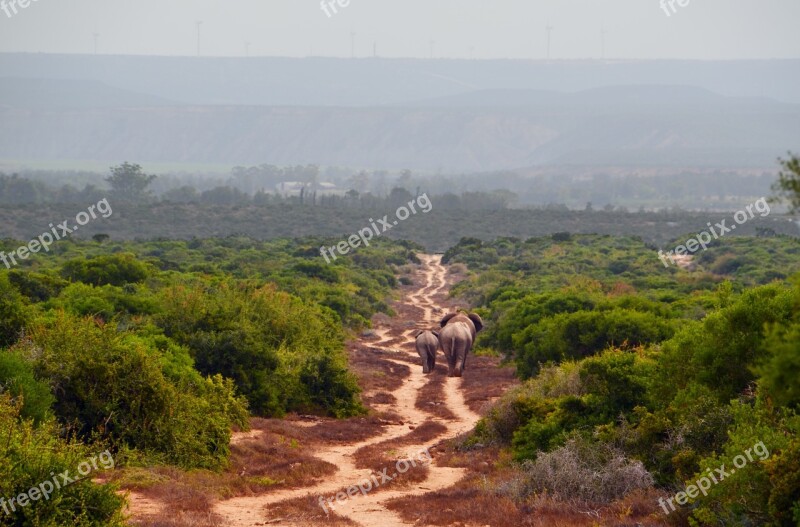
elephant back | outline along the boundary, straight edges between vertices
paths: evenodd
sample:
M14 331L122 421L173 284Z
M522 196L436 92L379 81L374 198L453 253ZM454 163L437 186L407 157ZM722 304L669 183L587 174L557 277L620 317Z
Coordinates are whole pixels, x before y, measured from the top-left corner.
M416 342L418 346L430 346L434 348L438 347L439 343L439 339L435 333L427 330L419 333L416 338Z
M447 315L441 320L440 325L444 328L452 324L463 323L468 327L474 340L477 333L482 327L482 319L476 314L467 315L462 313L452 313Z

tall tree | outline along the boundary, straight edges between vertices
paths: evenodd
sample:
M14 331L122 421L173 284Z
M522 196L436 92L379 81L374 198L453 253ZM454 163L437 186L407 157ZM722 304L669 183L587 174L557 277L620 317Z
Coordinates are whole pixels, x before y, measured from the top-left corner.
M122 165L114 166L110 169L111 175L104 180L110 184L114 198L119 201L140 202L147 201L152 197L150 192L147 188L158 176L145 174L140 165L124 162Z
M770 201L777 202L788 201L790 208L790 213L794 214L800 211L800 158L790 152L789 159L779 159L782 169L779 174L779 179L772 186L772 190L777 193Z

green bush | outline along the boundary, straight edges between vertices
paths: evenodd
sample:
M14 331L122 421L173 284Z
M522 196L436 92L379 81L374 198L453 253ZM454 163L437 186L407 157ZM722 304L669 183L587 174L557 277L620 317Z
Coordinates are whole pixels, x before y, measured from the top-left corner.
M611 350L601 355L586 359L580 363L580 375L583 387L593 398L592 405L596 413L611 421L619 415L630 411L645 399L646 389L643 368L637 366L637 358L636 354L615 350Z
M349 415L360 410L357 385L349 373L343 347L344 333L330 311L310 306L293 296L268 286L256 290L220 284L212 291L199 284L170 287L163 291L161 300L164 312L155 319L168 336L187 346L191 351L200 372L207 374L221 374L233 380L240 392L247 397L251 408L258 415L275 416L291 410L319 411L337 415Z
M776 453L774 457L765 463L771 489L768 501L768 513L775 527L795 527L800 524L800 440L796 435L789 442L782 451Z
M0 273L0 347L5 347L14 343L19 337L21 332L28 323L28 316L25 307L25 303L22 296L19 292L9 281L8 273Z
M311 408L323 408L328 409L337 417L346 417L359 414L363 409L354 395L360 392L360 388L357 383L355 377L347 371L347 365L341 358L330 355L321 355L307 360L300 374L300 381L306 388Z
M757 378L755 368L764 361L769 360L770 352L766 347L765 340L768 324L785 323L791 319L793 308L793 292L779 285L768 285L747 290L739 297L734 299L724 294L720 297L721 307L703 319L702 324L685 324L675 336L663 345L664 352L659 361L663 373L657 386L658 396L663 401L669 401L681 389L693 382L697 382L709 387L716 393L720 403L725 403L738 396Z
M26 297L31 301L38 302L42 302L58 295L68 282L51 272L45 273L40 273L15 269L9 272L9 278L12 284Z
M756 369L759 376L758 384L763 393L770 397L776 405L800 410L800 355L800 323L796 320L790 324L784 325L774 325L767 334L764 346L770 356ZM799 318L795 314L795 319Z
M570 396L565 396L548 402L541 407L546 413L533 416L513 434L512 445L515 457L517 460L535 459L539 452L548 452L562 445L573 431L579 430L585 433L589 432L596 426L604 423L606 419L595 411L594 402L589 396L580 397Z
M587 357L598 353L611 346L627 346L632 347L664 340L672 335L672 323L652 313L617 308L609 311L580 311L572 313L564 313L545 319L514 336L514 345L519 351L516 360L519 373L524 377L532 376L539 371L540 364Z
M0 395L0 436L4 437L0 445L0 497L5 498L9 513L0 521L3 525L55 527L59 526L92 527L122 527L126 524L123 517L124 498L118 495L113 486L94 484L91 478L83 478L73 483L54 490L47 500L40 494L38 499L21 508L18 503L13 509L8 503L10 499L52 480L54 476L69 470L69 477L75 477L80 464L99 454L100 447L88 447L76 442L65 442L59 438L59 427L49 421L37 427L22 418L19 404L14 404L7 395ZM59 477L59 486L64 480Z
M64 278L73 281L78 281L97 286L109 284L119 286L129 283L135 283L143 281L150 275L151 271L148 265L137 260L135 255L131 253L119 253L108 255L102 255L86 259L79 259L68 261L62 266L61 273Z
M697 473L685 483L693 483L709 471L724 465L730 474L709 489L707 496L701 495L694 500L692 515L695 525L732 525L736 526L761 525L780 527L796 525L796 513L800 508L800 481L798 477L797 436L800 431L800 417L784 412L774 413L762 400L757 399L754 404L732 403L734 423L729 432L729 439L719 454L712 454L701 460Z
M37 425L52 416L51 407L55 400L48 385L35 378L33 364L16 352L10 351L0 351L0 392L11 395L15 399L19 399L23 402L20 411L21 416L33 420Z
M50 300L45 305L50 308L63 309L80 316L95 316L107 321L117 316L132 316L152 314L157 313L157 304L150 293L144 287L134 284L129 284L123 287L109 285L95 286L80 282L76 282L65 287L57 297Z
M30 335L32 345L41 349L35 361L36 374L49 382L58 397L53 410L61 422L75 429L77 436L87 441L100 437L115 446L136 448L160 460L186 467L218 468L228 461L231 424L247 427L244 402L235 398L232 384L220 378L203 379L198 373L180 375L178 367L171 368L174 376L171 380L165 374L164 362L170 360L145 339L128 332L120 332L112 325L98 324L93 318L83 319L62 312L32 327Z

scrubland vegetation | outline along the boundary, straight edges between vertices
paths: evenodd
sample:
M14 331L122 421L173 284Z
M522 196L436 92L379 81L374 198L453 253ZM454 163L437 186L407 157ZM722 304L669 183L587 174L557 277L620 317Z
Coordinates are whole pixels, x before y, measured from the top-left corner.
M467 455L499 448L499 466L507 467L470 493L500 499L523 515L560 503L569 510L623 510L632 499L659 511L656 498L670 496L762 440L770 452L662 520L691 525L795 525L800 509L797 379L800 375L800 288L790 280L800 269L800 246L796 239L778 236L722 240L696 256L690 269L663 267L652 248L637 238L562 234L533 239L463 240L443 257L452 268L468 270L469 278L456 286L453 294L477 305L488 326L478 339L481 353L502 353L525 382L502 396L459 448ZM2 424L10 439L4 455L21 463L4 481L3 495L12 496L36 484L29 449L48 453L41 466L73 466L94 452L110 447L120 467L157 466L218 471L230 466L230 430L247 428L250 416L278 417L290 412L346 417L363 413L358 384L349 369L343 343L351 331L365 328L374 312L386 312L398 268L416 260L413 244L381 241L329 266L317 260L321 239L258 241L234 237L224 239L134 242L63 240L48 254L1 274L0 376L4 389ZM85 481L71 485L56 506L20 508L18 523L35 516L42 524L121 525L121 502L112 484L98 485Z
M463 238L442 257L456 275L468 277L452 289L453 297L477 307L487 326L478 336L478 354L503 356L515 369L522 384L503 394L486 385L494 374L483 371L480 392L501 395L474 430L455 442L455 450L439 462L482 467L458 487L417 498L432 505L468 498L475 508L438 515L401 501L394 504L406 519L450 525L463 511L470 519L500 525L549 521L561 514L591 514L659 524L788 527L800 523L800 282L800 241L756 226L757 236L721 238L680 266L665 268L657 256L657 247L639 237L560 232L539 238ZM316 238L257 240L243 236L182 240L123 241L98 233L90 241L70 238L0 274L0 432L3 438L0 497L14 497L48 479L50 471L72 470L91 455L108 449L125 472L80 479L48 500L11 510L0 522L13 525L123 525L123 500L116 492L119 482L133 488L178 483L198 500L197 510L210 511L212 495L238 491L216 476L235 465L244 475L253 458L259 460L258 474L235 481L242 493L301 483L334 472L333 465L294 451L296 440L280 434L279 418L289 413L360 419L343 423L343 429L364 431L366 408L344 347L347 339L368 326L375 313L392 314L389 301L422 247L412 242L381 239L327 266L318 251L332 240ZM659 499L668 498L760 443L767 451L673 512L659 509ZM135 201L145 195L146 183L115 196L124 205L113 218L135 224L151 210ZM248 445L231 455L231 431L246 430L255 421L266 443ZM428 422L392 445L434 439L442 425ZM787 160L776 190L795 196L797 164ZM360 450L359 466L382 462L386 444ZM266 475L268 464L292 457L280 481ZM317 208L298 203L278 205L285 211L310 210L318 223L327 221ZM423 237L454 230L432 216ZM5 239L0 248L9 253L23 242ZM493 213L484 211L483 229L492 230ZM430 385L419 392L439 397L441 387ZM381 371L386 383L402 384L404 376L390 377Z
M260 240L322 236L340 239L365 227L368 218L383 218L425 191L433 207L425 215L415 215L382 235L391 239L415 241L429 251L445 252L466 236L488 241L501 237L531 238L563 232L638 236L651 244L664 244L686 234L706 230L706 223L731 218L725 210L765 195L768 185L763 176L757 186L747 186L733 199L725 193L750 180L729 174L716 174L711 182L701 174L658 179L630 176L623 179L598 176L593 188L560 175L538 177L534 182L501 174L483 175L483 186L473 177L468 184L448 177L418 178L406 170L395 176L383 171L355 173L340 182L342 187L332 192L322 185L320 168L314 165L279 168L272 166L236 168L227 184L201 190L186 184L171 189L175 178L150 176L141 165L126 163L111 168L111 176L70 174L70 181L84 181L81 191L69 184L56 188L38 179L0 174L0 221L7 236L26 240L48 229L42 217L63 219L72 217L87 204L107 198L115 214L82 228L76 237L109 236L114 240L215 238L241 235ZM747 236L798 235L798 225L775 209L772 214L740 225L734 234ZM687 211L675 205L677 196L691 196L714 212ZM517 197L533 189L540 200L520 205ZM632 195L646 197L647 207L625 207ZM290 181L292 192L275 193L275 183ZM564 192L563 185L571 186L578 196ZM454 188L482 188L454 193ZM508 186L485 188L486 183ZM558 189L548 191L549 185L557 183Z
M504 395L461 446L464 451L497 446L511 455L515 469L483 490L512 500L519 507L535 510L542 496L553 497L578 510L613 509L614 504L632 492L642 492L654 484L666 499L718 466L734 467L734 458L762 440L770 455L765 459L758 458L667 516L652 497L647 500L657 510L653 517L673 524L794 526L800 521L800 429L798 383L800 376L800 286L793 278L800 270L800 244L797 239L782 237L721 240L696 258L691 269L664 268L640 239L564 235L528 240L501 239L489 244L467 238L445 255L452 265L466 264L474 275L455 290L480 306L488 327L477 342L485 349L499 352L515 364L523 384Z
M27 261L25 266L0 272L0 381L3 387L0 416L7 473L0 483L1 496L13 497L46 478L46 472L61 467L73 469L87 455L109 448L120 466L171 465L185 469L221 470L229 465L231 429L247 429L250 415L272 417L297 412L340 417L363 414L358 385L349 369L343 343L350 332L364 328L375 311L390 312L386 302L396 281L394 268L417 260L410 244L377 243L329 266L315 261L321 240L256 242L242 238L172 242L119 243L102 240L87 242L63 240L47 255ZM4 520L16 525L118 525L121 503L112 486L80 481L44 505L19 509ZM6 239L1 248L11 250L21 243Z

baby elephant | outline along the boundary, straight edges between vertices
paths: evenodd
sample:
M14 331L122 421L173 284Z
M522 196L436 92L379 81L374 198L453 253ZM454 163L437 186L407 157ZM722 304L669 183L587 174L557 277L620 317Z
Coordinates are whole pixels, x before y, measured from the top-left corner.
M423 373L427 374L433 372L435 368L436 355L439 345L439 333L435 331L419 330L414 333L416 340L416 349L423 362Z

